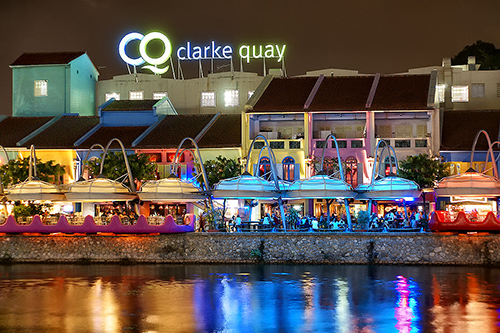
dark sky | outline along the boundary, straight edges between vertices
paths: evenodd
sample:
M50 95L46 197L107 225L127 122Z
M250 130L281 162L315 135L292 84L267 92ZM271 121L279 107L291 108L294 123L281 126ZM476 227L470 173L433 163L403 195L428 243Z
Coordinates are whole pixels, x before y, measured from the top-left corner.
M0 114L11 114L11 70L9 66L17 57L27 52L86 51L100 73L100 79L107 79L115 75L127 73L127 68L118 56L117 47L121 37L132 31L144 33L154 30L161 31L170 38L174 50L187 41L203 44L214 40L222 44L231 44L234 48L243 43L267 44L272 43L286 44L286 68L289 75L303 74L309 70L328 68L356 69L363 73L392 73L405 71L410 68L441 64L442 57L451 57L467 46L479 40L490 42L500 48L500 1L494 0L313 0L306 1L288 0L210 1L206 0L42 0L2 0L0 6L1 47L0 52ZM188 74L197 65L190 63L182 66Z

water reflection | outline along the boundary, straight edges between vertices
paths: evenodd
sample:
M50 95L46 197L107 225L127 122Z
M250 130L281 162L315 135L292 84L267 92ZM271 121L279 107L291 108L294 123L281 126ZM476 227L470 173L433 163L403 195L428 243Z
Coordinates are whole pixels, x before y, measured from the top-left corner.
M140 265L134 266L104 265L14 265L0 267L0 332L7 332L218 332L418 332L494 332L499 331L500 269L471 267L325 266L279 266Z

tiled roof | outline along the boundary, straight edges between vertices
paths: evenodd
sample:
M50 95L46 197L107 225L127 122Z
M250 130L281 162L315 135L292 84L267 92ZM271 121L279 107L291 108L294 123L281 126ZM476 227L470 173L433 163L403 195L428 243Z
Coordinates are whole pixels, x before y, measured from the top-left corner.
M8 117L0 122L0 144L4 147L16 147L18 142L33 132L52 119L54 117Z
M205 115L183 115L167 116L134 148L140 149L155 148L176 148L185 137L190 137L194 139L212 119L215 116L212 114Z
M253 108L253 112L259 112L278 111L282 112L293 111L303 111L304 105L318 78L319 77L298 77L296 78L274 78L256 104Z
M34 145L38 148L74 148L74 143L99 123L99 117L93 116L83 117L85 116L64 116L51 125L39 134L24 144L26 146Z
M102 110L105 111L135 111L148 110L152 110L154 105L159 101L157 100L116 100L111 103Z
M274 78L265 90L250 112L255 112L326 111L361 111L367 109L366 105L368 101L375 76L337 76L337 77L324 77L315 94L313 89L319 77ZM370 110L423 110L428 109L427 103L429 91L430 75L391 75L389 76L381 76L377 86ZM305 111L304 106L306 101L310 102L309 108ZM308 96L313 96L312 100L308 101Z
M322 111L349 110L353 111L366 109L366 103L374 80L374 76L355 76L347 77L325 77L318 90L309 108L310 111Z
M61 52L39 53L24 53L11 64L11 66L36 65L64 64L67 64L85 53L86 52L81 51L76 52Z
M427 102L429 90L430 75L399 75L397 76L381 76L371 108L371 110L423 110L427 109Z
M489 135L492 141L499 140L500 110L464 110L460 111L444 111L442 130L441 150L460 150L471 151L476 134L481 130L485 130ZM488 146L484 136L481 136L476 145L476 150L487 150Z
M228 114L226 115L221 115L207 132L200 140L198 143L199 148L213 148L236 147L241 147L241 115L232 115Z
M94 144L98 143L104 146L112 139L115 138L119 139L124 144L125 148L131 148L132 142L140 136L149 126L138 126L134 127L128 126L122 127L102 127L90 136L90 137L76 148L88 148ZM113 143L111 147L119 147L117 143Z

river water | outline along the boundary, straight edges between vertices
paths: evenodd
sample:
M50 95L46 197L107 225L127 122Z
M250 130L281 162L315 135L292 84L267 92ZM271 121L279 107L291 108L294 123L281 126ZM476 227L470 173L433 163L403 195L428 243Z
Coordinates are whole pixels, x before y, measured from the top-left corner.
M350 332L499 332L500 280L500 268L424 266L239 265L74 265L19 264L0 266L0 332Z

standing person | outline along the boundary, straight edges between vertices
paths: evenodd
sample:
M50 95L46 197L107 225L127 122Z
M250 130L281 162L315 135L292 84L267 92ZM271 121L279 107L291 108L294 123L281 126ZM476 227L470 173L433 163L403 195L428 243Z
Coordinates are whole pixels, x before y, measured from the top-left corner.
M235 221L236 228L236 232L241 232L241 217L238 215L240 214L238 214Z

